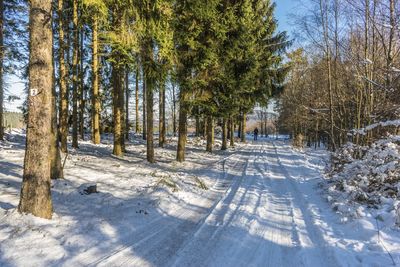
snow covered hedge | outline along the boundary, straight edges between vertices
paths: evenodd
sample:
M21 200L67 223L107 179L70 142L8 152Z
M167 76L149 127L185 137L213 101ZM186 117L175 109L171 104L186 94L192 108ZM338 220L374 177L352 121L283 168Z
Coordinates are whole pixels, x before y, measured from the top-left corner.
M354 217L362 217L366 215L366 209L382 220L388 220L393 224L400 224L400 136L391 136L374 142L371 146L363 147L349 143L332 155L332 166L330 174L330 178L326 184L328 192L328 199L332 204L334 209L343 214Z

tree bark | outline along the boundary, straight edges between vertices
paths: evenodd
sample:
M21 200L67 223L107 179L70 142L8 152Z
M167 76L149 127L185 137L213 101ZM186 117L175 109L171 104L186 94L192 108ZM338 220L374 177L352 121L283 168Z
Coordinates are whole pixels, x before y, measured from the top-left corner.
M146 140L147 138L147 134L146 117L146 83L144 71L143 72L143 76L142 93L142 128L142 132L143 140Z
M129 71L128 67L126 67L125 74L125 139L128 140L129 140L129 133L130 129L129 120L129 96L130 98L129 91Z
M79 44L78 27L78 0L73 0L73 57L73 67L72 65L73 72L72 76L73 82L73 98L72 125L72 148L78 148L78 91L78 48Z
M185 149L187 137L187 121L188 107L186 101L186 95L183 89L181 87L180 92L180 100L179 105L180 103L179 112L179 123L178 136L177 157L177 161L182 163L185 159Z
M137 135L140 131L139 120L139 78L140 76L139 71L139 67L138 65L136 69L135 84L135 132Z
M29 25L30 37L29 78L28 115L27 128L26 150L25 154L23 179L18 210L25 213L30 213L36 216L49 219L52 217L52 204L50 186L51 188L49 152L51 129L52 96L53 78L52 46L52 16L51 7L52 1L48 0L30 0Z
M228 131L227 126L228 122L226 121L229 121L225 118L223 118L222 129L222 145L221 150L226 150L227 148Z
M234 122L233 118L231 118L230 123L230 146L233 147L234 147L234 132L235 128L234 126Z
M326 60L328 75L328 83L329 105L329 112L330 134L330 145L332 150L334 151L336 146L335 141L334 127L335 127L334 115L333 106L333 97L332 80L331 61L331 57L329 41L329 32L328 12L328 8L326 0L320 0L320 9L322 22L323 32L323 36L325 44L325 52Z
M246 141L246 113L243 112L242 117L241 130L242 128L241 137L241 142L245 143Z
M82 27L81 26L80 33L80 39L79 60L80 64L79 69L79 133L81 140L84 140L84 117L85 105L85 101L84 94L85 96L84 79L84 72L83 63L84 57L83 59L84 53L83 55L84 43L84 32Z
M213 117L210 115L208 115L207 118L207 138L206 151L212 153L213 147Z
M150 80L147 75L145 76L146 80L146 102L147 124L147 161L151 163L155 163L154 154L154 140L153 133L154 131L153 126L154 122L153 117L153 105L154 107L153 94L154 88L153 81L150 81Z
M176 137L177 128L176 117L176 98L175 89L175 85L176 84L172 83L172 99L173 103L172 104L172 111L173 127L173 136Z
M51 108L52 108L51 113L51 132L50 139L49 154L51 173L51 179L56 179L63 178L63 173L61 165L61 159L59 141L59 137L57 123L57 113L56 98L55 70L54 66L55 52L54 46L52 46L52 60L53 76L52 83ZM53 36L53 44L54 42L54 34Z
M164 147L166 135L166 131L165 112L165 98L166 100L165 93L165 84L163 81L161 85L160 84L159 97L159 147Z
M92 90L92 142L95 144L100 144L101 139L100 132L100 107L99 84L99 69L98 46L98 19L95 15L93 19L92 32Z
M113 63L112 70L113 94L113 121L114 119L113 128L114 141L113 150L113 154L117 156L122 156L124 152L123 149L123 143L124 137L122 129L123 107L123 105L121 109L121 101L123 104L123 97L124 97L122 88L122 79L121 75L122 73L121 68L118 64L116 59L116 63Z
M63 4L64 6L63 0L58 1L59 33L59 86L60 94L59 117L59 126L60 130L59 130L61 145L61 150L63 153L67 153L67 146L68 128L69 130L68 123L68 95L67 80L66 65L64 57L65 53L64 32L64 23Z

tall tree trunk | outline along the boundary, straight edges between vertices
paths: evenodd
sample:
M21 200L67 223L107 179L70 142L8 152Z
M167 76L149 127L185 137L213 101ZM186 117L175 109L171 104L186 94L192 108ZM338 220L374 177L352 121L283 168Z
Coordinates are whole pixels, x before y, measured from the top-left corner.
M72 65L73 72L72 76L73 82L73 101L72 122L73 126L72 133L72 148L78 148L78 91L78 48L79 44L78 27L78 0L73 0L73 40L73 67Z
M139 71L139 67L138 65L136 69L135 84L135 132L137 135L140 131L139 118L139 82L140 76Z
M200 118L199 114L196 114L195 119L195 136L198 137L200 136Z
M238 138L241 138L242 132L242 122L241 118L240 120L241 116L239 116L238 127Z
M186 102L186 94L183 89L182 87L180 90L179 105L180 103L179 112L179 123L178 135L177 156L177 161L182 163L185 159L185 151L187 136L187 123L188 105Z
M4 140L4 126L3 117L4 112L3 108L4 96L3 74L4 58L4 1L0 0L0 140Z
M146 140L147 138L147 133L146 116L146 85L147 87L146 83L144 71L142 71L143 73L142 93L142 134L143 140Z
M92 88L92 142L95 144L100 144L101 139L100 132L100 106L99 83L99 69L98 46L98 19L95 15L93 19L92 30Z
M130 129L129 120L129 96L130 98L129 89L129 71L128 67L126 67L125 74L125 139L128 140L129 140L129 133Z
M126 71L125 66L121 66L119 70L120 83L119 92L120 93L119 100L118 104L121 111L121 119L120 117L121 125L120 135L121 137L120 141L121 143L122 151L125 152L125 136L126 130L125 125L126 127L125 116L125 88L125 75Z
M147 161L151 163L155 163L154 154L154 139L153 135L154 129L153 125L154 123L153 114L154 98L153 94L154 90L154 86L153 81L149 79L147 75L145 76L146 82L146 102L147 124Z
M30 6L29 25L30 37L29 78L28 115L27 129L26 150L25 154L23 179L18 210L22 212L30 213L36 216L49 219L52 217L52 204L50 187L51 185L49 152L51 129L52 96L53 78L52 47L53 46L51 0L30 0Z
M165 83L164 80L160 86L159 95L159 147L164 147L166 135L166 131L165 112Z
M147 126L147 139L146 137L147 145L147 161L151 163L155 163L154 154L154 140L153 133L154 129L153 124L154 124L153 117L153 92L152 88L147 87L146 90L146 100L147 106L146 104Z
M235 128L234 125L234 121L232 117L231 116L230 123L230 146L233 147L234 147L234 132Z
M121 101L123 104L123 97L124 97L122 88L122 72L121 68L118 64L118 60L116 60L116 63L113 63L112 70L113 94L113 131L114 139L113 154L117 156L122 156L124 151L123 150L123 143L124 137L122 129L123 105L121 109Z
M176 84L172 83L172 112L173 128L173 136L176 137L177 128L176 117L176 100L175 85Z
M227 148L228 131L227 127L228 121L226 118L223 118L222 129L222 145L221 150L226 150Z
M231 119L229 119L231 118L227 119L227 139L230 139L231 137L231 125L230 127L231 123Z
M243 112L242 117L241 130L242 128L241 137L241 142L245 143L246 141L246 113Z
M84 117L85 105L85 101L84 74L83 62L84 60L84 32L83 27L81 27L80 32L80 39L79 60L80 64L79 69L79 118L79 131L80 137L83 141L84 139Z
M386 88L390 88L392 85L391 69L393 62L394 58L395 36L397 27L396 23L395 6L395 0L389 0L389 13L390 27L388 45L387 49L386 62L386 68L387 66L386 75Z
M51 179L56 179L63 178L63 173L61 165L61 159L59 143L59 138L57 122L57 108L56 103L57 99L56 94L56 84L54 63L55 55L55 50L53 45L52 47L52 60L53 76L52 83L53 81L51 100L51 132L50 139L49 154L51 173ZM54 34L53 36L53 44L54 42Z
M63 0L59 0L58 3L59 31L59 85L60 95L59 116L59 120L60 132L59 130L61 145L61 151L67 154L67 150L68 124L68 96L67 79L66 66L64 57L65 53L64 32L64 23L63 4L64 6Z
M320 0L320 9L322 22L323 32L323 36L324 40L326 61L328 74L328 83L329 105L329 112L330 134L330 145L332 150L334 151L336 146L335 141L335 135L334 131L335 123L334 119L333 100L332 80L331 61L331 57L329 41L329 33L328 10L328 5L326 0Z
M206 151L211 153L213 149L213 117L210 115L208 115L207 118L207 138Z

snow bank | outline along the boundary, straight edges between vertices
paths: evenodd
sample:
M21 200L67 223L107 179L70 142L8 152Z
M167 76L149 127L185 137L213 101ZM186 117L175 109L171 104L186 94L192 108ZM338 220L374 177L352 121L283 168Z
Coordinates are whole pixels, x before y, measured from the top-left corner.
M391 227L396 225L400 227L400 136L390 136L390 137L376 141L372 145L364 147L349 143L332 155L332 166L326 186L328 194L328 200L332 205L334 209L345 216L344 218L351 217L356 218L370 216L382 222L387 226Z

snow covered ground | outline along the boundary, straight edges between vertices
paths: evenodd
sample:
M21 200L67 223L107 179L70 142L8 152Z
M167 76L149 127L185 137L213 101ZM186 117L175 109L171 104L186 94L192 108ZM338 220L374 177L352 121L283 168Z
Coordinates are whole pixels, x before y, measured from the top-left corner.
M140 141L136 140L128 145L126 155L122 158L111 157L112 145L106 141L100 146L94 146L87 142L82 142L78 151L71 150L66 162L64 180L53 181L52 192L55 213L53 220L43 220L16 212L22 175L24 134L14 133L7 142L0 143L0 266L299 266L387 266L400 265L400 231L384 224L377 226L374 218L368 216L343 220L342 215L334 211L326 199L320 186L327 156L324 151L306 150L302 152L292 149L288 142L283 140L267 139L242 145L225 152L218 151L218 141L215 154L204 153L204 140L190 138L187 162L181 164L174 161L176 140L171 139L165 149L156 148L157 164L147 164L145 160L145 145ZM85 185L97 183L99 193L84 194Z

